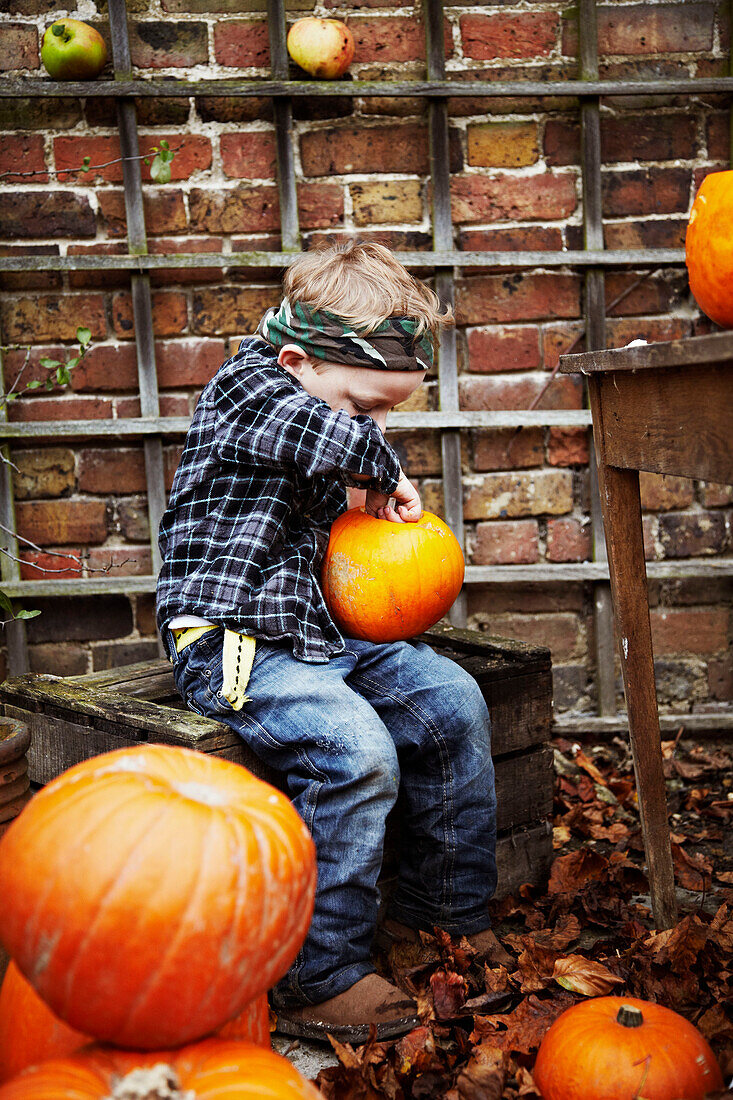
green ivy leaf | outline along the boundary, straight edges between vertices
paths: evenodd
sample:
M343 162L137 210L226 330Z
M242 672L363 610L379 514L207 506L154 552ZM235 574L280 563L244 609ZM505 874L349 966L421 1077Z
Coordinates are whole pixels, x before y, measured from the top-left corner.
M12 617L14 613L10 600L4 592L0 589L0 609Z
M50 391L54 388L54 384L52 380L50 379L46 379L45 384L45 388Z
M64 366L70 370L77 366L80 360L80 356L76 356L69 359Z
M61 385L66 385L70 384L71 380L67 365L63 364L57 369L56 376L57 382Z
M20 619L26 620L34 618L40 615L42 613L38 610L29 610L31 611L20 609L15 614L15 618Z
M159 183L166 183L170 181L171 177L171 171L169 162L163 160L159 154L154 159L150 170L151 179Z
M80 327L76 331L76 337L79 343L85 348L90 341L92 333L88 328Z
M40 359L40 365L47 369L54 369L60 365L60 361L59 361L45 357Z
M27 390L34 390L40 387L44 384L43 380L33 380L28 382L26 386Z

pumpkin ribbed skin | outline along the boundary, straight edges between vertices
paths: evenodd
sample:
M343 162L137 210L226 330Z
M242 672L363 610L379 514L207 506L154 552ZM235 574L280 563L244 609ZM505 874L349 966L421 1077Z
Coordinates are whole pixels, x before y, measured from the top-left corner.
M348 636L376 642L385 642L408 639L433 626L449 609L460 591L464 575L464 558L458 542L448 526L432 513L424 512L416 523L398 523L373 517L359 507L343 513L333 524L322 570L322 586L325 600L339 628Z
M135 1049L158 1049L177 1046L216 1031L283 976L304 939L312 913L315 884L315 849L308 831L286 797L238 765L199 752L159 745L147 745L97 756L68 770L37 793L0 842L0 896L13 901L0 907L0 939L34 988L65 1023L98 1039Z
M28 1067L50 1059L62 1058L78 1051L92 1042L92 1037L71 1028L58 1018L38 995L11 960L0 988L0 1084L12 1078ZM221 1038L244 1040L269 1049L271 1045L267 996L263 993L216 1033Z
M159 1093L173 1099L179 1096L188 1100L298 1100L319 1100L321 1093L300 1075L286 1059L275 1053L249 1043L210 1039L175 1050L140 1053L92 1047L67 1059L57 1059L31 1068L0 1087L0 1100L111 1100L132 1100L144 1095L157 1096L159 1092L144 1093L140 1087L142 1074L148 1070L153 1081L169 1076L172 1088ZM128 1074L136 1074L129 1082L124 1081Z
M721 1071L707 1042L691 1023L670 1009L639 999L608 995L582 1002L564 1011L548 1030L541 1043L533 1072L535 1082L544 1100L626 1100L641 1095L646 1100L702 1100L706 1093L723 1087ZM640 1026L628 1027L616 1021L621 1006L630 1006L641 1011L644 1020Z
M704 179L693 204L686 234L686 257L690 289L702 311L723 328L733 327L733 170L708 174Z

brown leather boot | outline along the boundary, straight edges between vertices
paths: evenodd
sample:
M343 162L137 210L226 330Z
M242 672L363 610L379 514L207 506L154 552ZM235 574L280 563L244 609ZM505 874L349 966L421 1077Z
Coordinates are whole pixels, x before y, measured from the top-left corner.
M503 966L508 969L515 967L515 960L503 947L491 928L483 930L466 937L471 945L478 953L479 957L494 967Z
M375 973L370 973L338 996L315 1005L292 1009L276 1010L276 1032L285 1035L326 1040L329 1034L339 1040L357 1044L365 1042L369 1036L370 1024L376 1024L378 1040L402 1036L419 1025L415 1002L397 987Z

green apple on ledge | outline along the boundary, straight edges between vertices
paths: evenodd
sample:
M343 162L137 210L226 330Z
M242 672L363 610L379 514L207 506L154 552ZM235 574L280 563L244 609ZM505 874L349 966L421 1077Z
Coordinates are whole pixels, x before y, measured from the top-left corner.
M50 25L44 33L41 50L41 59L49 75L56 80L89 80L97 77L107 63L107 49L103 38L95 28L81 21L69 18L63 18Z

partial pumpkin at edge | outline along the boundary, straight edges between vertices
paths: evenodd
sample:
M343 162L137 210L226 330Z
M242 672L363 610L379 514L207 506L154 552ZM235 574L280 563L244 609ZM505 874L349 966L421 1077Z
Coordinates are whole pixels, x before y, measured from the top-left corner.
M693 204L686 233L685 248L690 289L700 309L714 322L724 328L733 328L733 170L710 173L703 179Z

